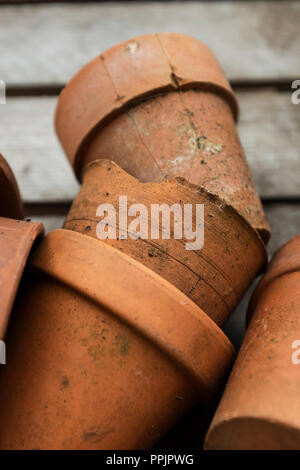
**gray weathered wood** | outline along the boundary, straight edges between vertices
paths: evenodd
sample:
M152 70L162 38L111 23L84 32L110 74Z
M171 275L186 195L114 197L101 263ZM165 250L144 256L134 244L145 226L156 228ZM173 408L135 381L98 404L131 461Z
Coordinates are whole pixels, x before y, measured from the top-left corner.
M300 202L283 202L281 203L269 203L265 204L265 211L271 227L272 235L268 247L268 251L271 256L285 243L290 239L300 233Z
M39 202L68 201L72 200L78 189L78 184L54 134L53 125L53 119L56 97L18 97L7 99L7 105L0 105L0 151L5 155L15 172L20 185L22 194L26 202ZM238 98L241 106L240 135L261 196L265 198L282 197L300 197L300 149L299 145L300 125L300 105L292 105L291 96L288 92L280 93L272 91L260 92L238 92Z
M264 198L300 197L300 105L292 104L290 92L275 93L271 90L263 90L237 94L241 107L241 116L239 130L242 142L246 151L246 155L261 195Z
M62 151L54 133L53 118L56 98L50 97L39 97L35 98L8 98L6 105L0 106L0 139L1 151L6 157L15 173L25 202L39 202L68 201L72 199L78 190L78 186L70 166Z
M189 34L207 43L217 55L229 79L234 80L279 80L299 77L300 71L299 55L300 45L299 25L300 21L300 4L294 1L226 2L186 2L102 2L95 4L42 4L15 6L1 6L0 17L0 79L11 85L29 84L42 85L63 84L84 64L105 49L120 41L125 40L137 35L161 31L170 31Z

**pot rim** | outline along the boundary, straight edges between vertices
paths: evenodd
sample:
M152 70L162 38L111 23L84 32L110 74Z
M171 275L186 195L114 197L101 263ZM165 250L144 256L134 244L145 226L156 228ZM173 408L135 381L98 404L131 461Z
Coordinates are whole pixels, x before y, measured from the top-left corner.
M121 252L88 236L65 229L59 229L48 234L31 257L30 264L36 269L65 284L106 309L123 322L133 328L166 354L189 375L201 393L209 399L214 398L224 380L234 358L234 348L229 340L219 327L195 304L171 284L148 268ZM202 360L197 354L201 348ZM143 309L139 306L143 298ZM132 280L138 278L138 283Z
M9 208L10 209L9 213L0 213L0 217L7 217L15 219L24 220L24 208L19 189L16 179L8 163L0 152L0 199L8 197L6 196L9 194L10 203Z
M44 229L41 223L28 222L0 217L1 242L0 259L0 277L1 281L0 286L0 296L1 300L0 309L0 339L4 338L12 308L17 292L27 260L35 240L43 235Z
M121 42L108 49L88 63L77 72L62 91L59 97L55 113L55 126L56 132L79 180L81 176L81 161L86 143L93 134L131 107L148 98L164 92L173 92L193 89L213 92L222 96L229 105L236 121L238 117L238 104L230 85L224 75L213 52L202 42L190 36L183 34L162 32L143 35ZM140 55L138 51L142 42L145 53ZM113 77L109 69L113 70L114 77L118 77L118 84L114 83ZM135 54L133 61L130 57Z
M247 310L246 319L247 325L252 317L260 298L267 286L279 277L300 271L300 233L288 241L281 247L277 250L272 259L264 276L259 283L253 293Z

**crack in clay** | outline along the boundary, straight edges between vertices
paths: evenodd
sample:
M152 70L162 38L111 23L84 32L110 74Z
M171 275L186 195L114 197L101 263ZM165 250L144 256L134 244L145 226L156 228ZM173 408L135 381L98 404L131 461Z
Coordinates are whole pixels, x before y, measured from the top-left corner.
M130 111L127 111L127 115L132 122L136 129L141 142L152 159L155 165L164 178L166 176L159 165L156 159L148 147L143 139L139 128L134 118L131 114Z
M194 142L197 142L198 137L198 132L197 127L192 118L193 113L187 108L184 101L180 83L181 78L176 75L175 69L170 60L158 34L156 34L159 43L163 54L165 58L170 69L170 79L173 84L176 88L176 91L183 107L183 111L187 117L189 122L190 128L194 136ZM197 152L197 146L195 145L191 150L192 154L188 158L191 162L190 169L192 169L193 161L196 156Z
M201 279L200 277L199 277L196 282L192 287L188 293L187 295L189 296L195 289L196 288L198 284Z
M136 122L133 117L130 113L129 111L125 112L134 125L137 131L139 137L143 145L153 161L155 165L164 178L165 176L157 161L154 156L151 152L142 138L139 128ZM121 105L126 106L126 104L123 100L124 96L119 95L117 88L111 75L105 64L105 59L102 54L101 56L100 54L100 58L102 62L103 66L112 85L116 94L116 101L120 101ZM125 141L124 137L123 140Z

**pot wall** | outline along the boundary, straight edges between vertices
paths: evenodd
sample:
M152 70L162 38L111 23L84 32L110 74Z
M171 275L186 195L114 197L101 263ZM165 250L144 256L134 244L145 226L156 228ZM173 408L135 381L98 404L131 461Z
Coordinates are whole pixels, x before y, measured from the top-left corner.
M15 314L24 317L11 329L7 344L8 352L7 365L1 374L1 418L0 449L134 449L149 448L186 410L197 396L191 392L192 386L189 380L158 350L125 325L116 320L107 310L84 299L70 289L48 279L42 279L36 276L31 281L32 288L28 285L15 309Z

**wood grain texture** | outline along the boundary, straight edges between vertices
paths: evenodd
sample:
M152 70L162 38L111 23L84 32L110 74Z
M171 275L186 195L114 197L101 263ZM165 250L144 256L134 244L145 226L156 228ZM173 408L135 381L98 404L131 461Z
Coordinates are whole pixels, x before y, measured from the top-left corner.
M292 1L267 1L245 2L234 1L222 2L200 2L188 1L184 2L110 2L71 4L2 5L0 15L0 55L1 59L0 78L10 85L52 85L62 84L69 80L75 72L89 60L117 42L142 34L164 31L185 33L196 37L209 45L216 54L230 80L277 80L299 78L300 68L299 60L300 40L299 30L300 16L300 3Z
M271 90L256 91L239 93L238 98L241 108L241 117L239 127L240 136L261 197L270 199L275 198L296 197L300 196L300 105L291 104L291 92L276 93Z
M56 97L13 97L7 99L7 105L0 105L0 151L8 160L16 174L25 202L63 202L72 200L78 189L78 184L54 134L53 119ZM300 196L300 149L299 145L300 125L300 105L292 105L290 92L279 93L274 91L252 92L238 92L238 98L241 108L241 117L239 127L241 139L261 197L266 198L292 198Z

